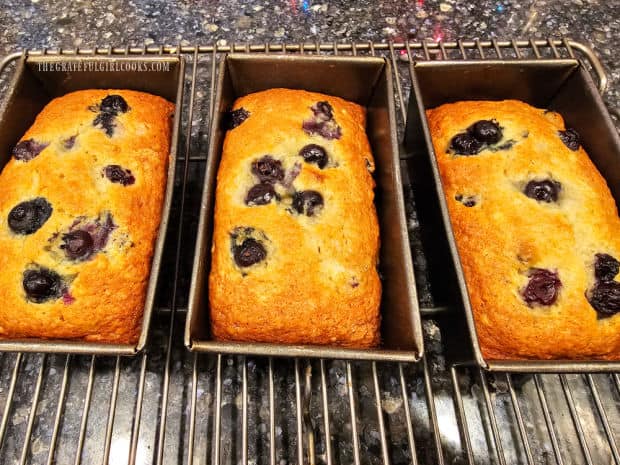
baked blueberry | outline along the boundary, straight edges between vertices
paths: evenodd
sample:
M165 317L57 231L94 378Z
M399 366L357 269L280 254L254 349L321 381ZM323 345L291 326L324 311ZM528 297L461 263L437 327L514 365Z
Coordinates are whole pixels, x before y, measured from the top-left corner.
M333 117L333 107L326 101L321 101L314 104L311 108L313 115L312 117L303 121L302 126L305 132L312 135L317 134L327 139L339 139L341 136L341 128L336 122Z
M42 227L44 223L48 220L52 213L53 209L50 203L44 197L39 197L34 199L22 202L17 205L9 212L8 219L8 223L10 228L14 233L24 235L32 234Z
M102 220L101 216L92 222L83 225L79 228L75 228L72 230L82 229L88 232L93 239L93 253L100 251L106 246L110 235L117 227L113 220L111 213L105 213L105 219Z
M261 182L273 184L284 179L284 172L281 161L275 159L269 155L266 155L252 163L252 173L256 175Z
M96 116L93 122L93 126L98 127L104 130L107 136L112 137L114 133L114 129L116 126L115 120L116 116L114 113L102 112Z
M472 207L476 205L477 201L475 196L464 196L460 194L457 194L454 199L460 202L465 206L468 207Z
M278 198L274 188L272 184L264 183L265 182L254 185L247 193L245 200L245 203L249 206L265 205L270 203L274 198Z
M587 298L592 307L596 310L600 318L604 318L612 316L620 311L620 283L613 281L600 281L586 295Z
M84 260L90 257L94 251L94 240L90 233L84 230L75 230L63 235L62 239L63 243L59 247L64 250L67 257L72 260Z
M324 148L319 145L315 144L310 144L305 146L300 150L299 155L303 158L305 162L310 163L316 164L319 168L323 169L327 165L328 159L327 153Z
M596 279L600 281L612 281L619 272L620 270L620 262L612 256L608 254L602 254L600 253L595 255L595 262L594 266Z
M27 139L20 142L13 147L12 152L12 156L17 160L23 161L27 162L33 159L41 153L49 144L45 143L38 142L33 139Z
M307 215L308 216L313 216L321 210L324 204L323 196L319 192L311 190L306 191L299 191L294 194L293 199L292 206L298 213Z
M528 197L536 200L539 202L544 202L549 203L557 201L559 193L561 189L561 183L553 180L546 179L546 180L539 181L533 180L528 182L524 190L524 194Z
M87 260L105 248L109 239L110 235L118 226L113 222L112 214L105 212L95 219L90 219L86 217L78 217L69 228L62 236L62 242L59 247L64 250L65 255L72 260Z
M263 245L253 238L246 238L240 245L236 245L233 250L234 254L234 259L237 265L241 267L248 267L260 262L266 258L266 251Z
M470 134L479 141L485 143L490 144L494 144L500 141L502 137L502 132L499 126L496 121L490 120L480 120L472 125L469 129Z
M527 285L522 291L522 296L525 302L530 306L537 304L548 306L556 302L562 284L557 273L546 269L538 268L534 268L529 271L528 275L530 279Z
M248 111L243 108L238 108L240 109L233 110L225 114L224 119L224 124L226 129L230 130L235 128L242 124L250 115Z
M62 293L62 280L59 274L47 268L40 268L36 269L31 269L24 271L23 276L22 284L28 300L37 303L42 303L48 300L59 298Z
M580 142L580 136L578 132L571 128L569 128L564 131L558 131L559 136L562 141L570 150L575 151L579 150Z
M114 129L116 125L115 119L118 114L127 112L129 108L128 104L122 96L113 94L115 95L107 95L101 102L99 106L99 112L92 124L97 127L101 127L110 138L114 133Z
M321 119L325 120L329 120L333 118L333 109L329 102L325 101L320 101L311 107L314 114Z
M110 113L117 115L119 113L124 113L128 111L129 107L127 103L123 97L119 95L113 94L105 97L101 102L100 107L100 111Z
M135 178L130 170L124 168L119 165L108 165L103 169L103 173L112 183L118 183L124 186L130 185L135 183Z
M474 155L480 152L483 147L483 143L477 139L472 135L468 133L461 133L454 136L451 140L450 147L456 154L463 155Z

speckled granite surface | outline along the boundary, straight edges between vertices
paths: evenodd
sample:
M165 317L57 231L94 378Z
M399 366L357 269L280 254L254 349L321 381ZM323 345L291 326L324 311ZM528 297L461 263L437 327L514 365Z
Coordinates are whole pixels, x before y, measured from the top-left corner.
M7 0L0 11L0 55L25 48L65 48L103 46L251 42L291 43L322 41L453 40L459 38L542 38L567 36L591 46L603 62L611 80L606 102L618 109L620 101L620 53L615 45L620 37L620 3L611 1L423 1L380 2L246 1L216 2L193 0L183 2L99 1L22 2ZM103 358L26 355L21 361L12 354L0 354L0 410L6 407L16 361L20 363L4 437L0 445L0 463L47 463L60 399L62 412L53 456L58 463L104 463L104 445L109 441L109 464L129 463L135 441L135 463L187 463L189 459L194 358L182 345L183 313L177 312L171 355L167 412L162 412L169 313L157 313L147 357L119 360L117 408L109 409L113 391L115 359ZM362 463L381 464L383 452L370 364L352 364L352 387L343 361L325 362L333 463L353 464L349 392L355 392ZM389 457L394 464L412 463L404 404L409 406L418 463L430 464L438 461L421 365L405 365L403 375L407 403L403 402L398 365L380 364L378 380L381 411L386 424ZM466 464L466 454L455 414L452 385L445 369L438 326L430 319L425 322L426 343L440 439L446 463ZM246 365L248 384L248 463L269 463L269 395L267 360L249 358ZM297 440L295 372L292 360L274 361L276 429L276 464L297 463ZM243 360L236 357L222 358L222 463L241 463L241 435ZM217 358L203 355L197 358L194 463L211 463L215 423ZM475 463L498 463L484 406L485 399L477 376L464 369L459 376ZM534 383L530 377L512 377L535 463L555 463ZM545 386L565 463L584 463L583 446L577 441L558 378L542 376L539 382ZM502 435L506 463L527 463L505 382L489 377L498 425ZM612 457L597 422L592 418L592 404L580 377L568 377L595 463L611 463ZM316 442L317 464L327 462L319 362L313 362L309 411ZM189 172L186 212L188 249L182 269L185 276L189 272L198 195L202 184L201 164L195 164ZM206 152L208 93L199 85L190 149L194 155ZM604 375L595 379L614 431L620 431L619 397ZM139 430L134 424L141 369L144 365L145 375ZM169 306L172 285L168 279L162 285L160 306ZM178 307L186 306L187 276L181 277ZM173 269L175 243L168 244L164 269ZM70 371L65 398L58 397L66 365ZM31 409L38 376L42 381L36 410ZM410 209L409 226L413 233L418 225ZM210 67L206 60L199 72L208 77ZM114 414L109 437L106 433L110 412ZM25 441L31 416L33 420L29 443ZM177 181L176 206L178 211L180 185ZM300 362L302 379L306 361ZM179 222L174 213L171 224Z
M356 41L382 41L407 38L420 40L428 38L450 40L461 38L529 38L568 37L591 46L604 63L611 79L608 101L612 106L619 107L620 49L616 44L620 36L620 2L603 0L537 1L500 0L466 1L462 0L344 1L319 2L308 0L261 0L216 2L196 0L180 1L76 1L62 0L53 2L8 0L3 3L1 20L0 53L25 48L58 47L91 47L95 45L122 45L245 42Z

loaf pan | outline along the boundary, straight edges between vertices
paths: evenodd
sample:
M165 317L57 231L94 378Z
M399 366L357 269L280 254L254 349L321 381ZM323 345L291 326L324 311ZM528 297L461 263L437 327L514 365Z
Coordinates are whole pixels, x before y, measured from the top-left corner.
M161 57L150 57L62 56L47 55L43 56L20 57L16 65L15 74L9 88L7 97L0 113L0 170L8 163L12 147L32 124L37 114L54 98L80 89L128 89L146 92L161 96L176 104L171 141L167 182L161 219L153 256L145 301L142 326L138 341L134 344L111 344L71 340L61 340L33 338L0 340L0 351L72 353L106 355L135 355L145 347L154 305L157 283L173 194L175 166L184 80L184 60L179 56Z
M577 60L473 61L452 61L417 63L413 66L413 89L410 97L406 135L406 146L412 158L413 184L420 216L424 247L431 258L431 278L441 274L443 295L447 298L451 311L439 319L445 333L448 357L454 363L474 364L491 371L551 372L600 371L620 371L620 363L611 361L545 360L486 360L482 355L477 337L475 323L439 173L425 111L446 103L464 100L489 100L518 99L537 107L555 110L564 117L567 127L573 127L580 133L582 144L607 182L617 205L620 201L620 140L598 91L589 74Z
M375 58L232 54L225 57L220 64L203 195L185 332L185 344L192 351L295 357L312 357L406 361L417 361L422 353L422 338L414 277L406 225L396 133L391 69L388 62L380 58ZM211 261L211 244L216 177L225 133L222 129L222 119L238 97L254 92L280 87L320 92L353 101L367 108L367 132L375 158L376 204L380 228L381 243L379 271L383 278L383 294L380 308L382 317L382 344L380 348L359 350L328 346L293 345L215 341L211 338L209 319L208 278Z

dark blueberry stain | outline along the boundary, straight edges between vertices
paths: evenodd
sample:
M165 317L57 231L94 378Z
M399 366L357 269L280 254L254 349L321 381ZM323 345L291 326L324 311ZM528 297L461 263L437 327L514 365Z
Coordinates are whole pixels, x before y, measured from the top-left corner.
M74 147L77 135L74 135L68 138L63 141L63 148L67 150L69 150L73 148Z
M488 149L494 152L501 151L503 151L511 149L516 143L516 141L512 139L507 140L507 141L500 145L493 146L489 146Z
M75 299L68 290L63 291L62 296L63 303L66 305L69 305L75 302L76 299Z
M91 258L106 247L111 232L117 228L110 213L105 213L93 220L89 220L85 217L77 218L69 228L67 232L62 234L62 242L60 246L68 259L76 261L84 261Z
M59 247L64 250L67 257L72 260L86 260L94 253L94 242L93 238L89 232L85 230L78 230L72 231L63 235L62 239L63 243Z
M107 136L111 137L113 136L116 125L115 121L116 115L109 113L99 113L94 120L93 123L94 126L103 129Z
M28 235L33 233L42 227L52 214L53 209L51 204L43 197L39 197L34 199L22 202L17 205L9 212L8 219L8 224L10 228L14 233L22 235Z
M285 187L289 188L300 173L302 168L300 163L296 162L295 162L293 166L287 171L281 184Z
M13 147L12 152L12 156L17 160L26 162L31 160L38 156L49 144L36 141L33 139L27 139L20 142Z

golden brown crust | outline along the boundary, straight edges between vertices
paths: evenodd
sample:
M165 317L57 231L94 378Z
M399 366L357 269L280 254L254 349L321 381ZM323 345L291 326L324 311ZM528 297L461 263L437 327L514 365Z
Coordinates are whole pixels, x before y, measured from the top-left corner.
M487 102L473 101L443 105L427 113L452 224L473 310L480 345L485 359L620 359L620 314L600 320L584 294L594 283L593 263L596 253L606 253L620 259L620 221L615 203L607 185L583 149L572 151L559 138L558 131L565 129L562 117L555 113L535 108L518 101ZM451 138L477 121L495 119L503 129L505 140L512 139L516 141L511 149L494 151L485 150L474 156L456 156L448 152ZM530 268L544 268L557 271L562 284L556 304L549 306L528 306L519 294L528 281L527 272ZM562 188L558 202L538 202L522 194L523 187L529 180L546 178L561 182ZM477 196L478 203L471 208L454 199L456 195Z
M75 339L111 343L135 343L139 335L152 254L160 220L170 147L171 115L175 107L162 98L144 93L125 90L85 90L71 93L51 101L41 112L21 140L31 139L49 144L36 158L26 162L12 158L0 175L0 282L0 335L7 338L28 337ZM88 260L79 262L68 260L59 246L60 238L80 216L90 221L104 217L109 211L116 226L103 250ZM42 303L28 302L21 282L24 270L33 266L46 267L56 272L69 282L68 290L73 302L60 298ZM43 196L53 207L52 215L38 231L29 235L17 235L8 226L7 215L17 203ZM95 106L109 94L122 95L131 110L117 115L114 135L110 137L100 128L92 125L97 114ZM126 186L111 182L102 175L103 167L112 163L131 170L136 183ZM68 149L63 148L63 141L76 135L74 147Z
M234 104L235 109L243 108L251 114L242 124L228 132L225 140L217 181L211 272L209 282L212 332L217 339L226 340L291 343L325 344L368 348L379 343L379 307L381 287L376 269L379 241L378 224L373 202L373 180L366 163L373 167L374 163L365 131L365 113L362 107L338 98L310 92L281 89L272 89L243 97ZM243 202L248 189L258 181L251 173L251 162L267 154L282 161L287 174L298 164L302 169L288 190L278 185L281 201L259 206L248 206ZM231 251L231 232L238 227L251 227L266 235L267 260L243 269L235 264ZM343 131L340 139L328 140L321 136L306 134L301 123L313 115L311 108L317 101L328 101L333 108L334 118ZM311 217L291 212L291 192L312 189L323 194L325 206L317 216ZM323 170L314 164L305 163L298 154L301 148L310 143L322 145L329 153L330 163Z

